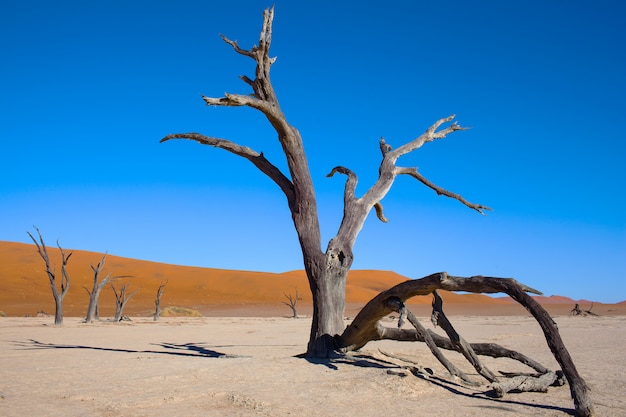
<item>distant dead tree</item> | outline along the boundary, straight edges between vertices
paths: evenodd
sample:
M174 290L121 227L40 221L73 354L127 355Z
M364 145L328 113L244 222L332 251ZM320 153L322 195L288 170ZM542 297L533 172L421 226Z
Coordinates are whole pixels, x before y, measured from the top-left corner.
M130 299L138 290L138 289L128 294L128 287L131 285L128 283L123 283L118 291L113 283L111 283L111 287L114 293L116 301L116 309L114 319L115 322L121 321L123 316L123 310L126 304Z
M581 310L581 309L578 303L576 303L574 307L570 312L570 316L575 316L580 315L585 316L590 315L594 316L598 316L599 315L591 311L594 305L592 301L590 308L587 310Z
M155 311L153 319L154 321L158 321L160 317L161 311L161 298L164 292L164 289L167 284L167 280L164 284L163 281L158 288L155 301Z
M72 252L67 253L62 249L57 239L57 245L61 253L62 264L61 269L60 292L57 288L56 275L55 268L51 268L46 246L42 236L38 228L33 226L37 232L39 239L39 244L30 232L27 233L33 241L37 247L38 252L44 261L46 266L46 271L55 302L55 325L63 325L63 300L69 289L70 283L70 279L67 270L67 264L72 254Z
M90 264L90 266L93 272L93 285L91 290L83 287L89 294L89 302L85 322L90 323L94 320L98 319L98 301L102 287L119 278L125 278L130 276L111 276L111 273L106 274L101 280L100 277L106 261L107 254L105 253L100 261L96 265Z
M297 309L296 311L297 301L298 301L302 299L299 295L298 293L298 289L296 287L295 292L295 297L290 294L283 293L285 294L283 295L287 298L288 302L284 302L284 300L282 303L288 306L292 311L292 318L297 318Z

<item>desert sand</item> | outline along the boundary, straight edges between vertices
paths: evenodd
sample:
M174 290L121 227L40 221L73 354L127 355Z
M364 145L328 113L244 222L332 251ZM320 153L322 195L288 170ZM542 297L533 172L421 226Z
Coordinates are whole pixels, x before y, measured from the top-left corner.
M130 284L128 292L137 291L124 308L124 314L133 317L146 317L154 312L156 293L160 284L167 283L161 302L162 307L178 307L191 310L202 316L238 316L271 317L289 314L289 308L284 305L285 294L295 295L296 289L302 298L298 303L298 314L312 315L312 300L304 271L291 271L275 273L229 270L182 266L126 258L108 254L102 274L131 276L114 282L118 287L124 283ZM54 303L45 269L44 263L33 244L0 241L0 315L15 316L35 316L39 311L54 315ZM63 315L78 317L86 315L89 298L85 289L93 288L93 272L90 265L96 265L104 254L64 248L73 253L68 263L70 289L63 301ZM374 295L410 278L390 271L354 270L348 274L346 293L347 308L346 315L352 318ZM465 315L525 315L526 311L512 300L479 294L456 294L443 291L446 313ZM590 308L592 301L574 300L561 296L550 296L536 298L552 315L566 315L578 302L584 310ZM112 289L108 285L102 289L99 301L100 312L104 318L115 313L115 301ZM626 315L626 303L604 304L595 302L591 311L603 315ZM429 315L432 296L422 296L408 300L412 310L417 315ZM48 250L52 267L60 274L61 261L58 248L48 241Z
M108 255L106 273L132 275L131 285L139 290L124 310L130 321L110 322L114 307L110 288L104 289L100 299L100 320L89 324L82 323L88 300L86 290L94 282L89 265L97 263L103 254L75 251L69 265L72 283L64 304L64 326L54 326L54 317L34 317L40 310L53 315L54 305L42 261L34 246L0 241L0 387L0 416L275 416L501 416L505 415L564 416L574 413L568 386L550 388L549 393L511 393L501 399L492 398L486 381L481 387L468 387L452 379L422 343L386 341L370 342L361 351L328 360L310 361L297 356L305 351L311 323L311 301L303 271L275 274L175 266ZM562 337L578 369L591 388L591 397L598 416L626 416L626 367L626 302L615 304L594 303L593 311L601 316L568 316L575 301L564 296L537 297L558 323ZM508 299L442 292L445 310L463 337L470 342L492 342L520 351L554 370L558 368L538 324L522 307ZM348 277L346 326L362 306L376 294L408 278L389 271L352 271ZM152 319L156 289L162 282L168 282L162 300L163 308L183 308L199 317L163 317L155 323ZM430 297L416 297L407 305L429 329ZM492 371L531 371L512 360L482 358ZM477 381L482 379L458 353L445 352L448 359ZM298 319L290 318L284 294L293 294L299 287ZM52 262L59 264L58 249L50 247ZM431 373L414 375L410 368L428 369ZM386 317L385 325L397 325L391 317ZM585 310L592 302L578 299Z
M117 323L103 321L85 325L77 318L66 318L63 327L54 327L52 318L0 318L0 414L7 417L38 416L326 416L506 416L570 416L574 408L567 386L553 387L546 393L511 393L501 399L491 398L487 384L473 389L454 382L422 343L386 341L372 342L358 352L329 360L310 361L298 357L305 349L310 323L310 318L260 317L233 317L163 318L157 323L146 317ZM626 317L561 317L556 318L563 338L580 372L591 388L592 399L598 416L626 416L626 365L623 354L626 343ZM521 351L554 370L558 367L534 318L520 316L454 317L456 327L470 342L493 342ZM485 364L495 371L524 370L524 366L509 360L485 358ZM386 355L398 355L434 372L427 378L415 376L405 366L416 366ZM457 353L446 352L447 357L476 380L481 379ZM432 328L427 316L421 322ZM385 325L396 325L391 319L386 319Z

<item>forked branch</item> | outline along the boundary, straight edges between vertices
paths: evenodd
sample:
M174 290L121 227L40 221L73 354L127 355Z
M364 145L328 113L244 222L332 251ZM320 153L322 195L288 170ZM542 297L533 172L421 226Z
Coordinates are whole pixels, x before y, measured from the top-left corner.
M475 204L468 201L458 194L453 193L447 190L436 185L427 179L422 175L418 172L417 168L404 168L398 167L396 170L396 174L403 174L408 175L416 179L428 187L432 189L439 195L443 195L450 198L454 199L460 202L464 205L478 212L483 215L485 215L485 210L492 210L488 207L480 204Z

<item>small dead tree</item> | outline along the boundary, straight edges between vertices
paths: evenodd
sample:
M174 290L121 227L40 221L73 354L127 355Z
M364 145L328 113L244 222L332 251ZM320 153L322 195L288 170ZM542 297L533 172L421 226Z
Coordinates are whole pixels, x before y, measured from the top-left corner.
M111 287L114 293L116 301L116 308L115 315L113 320L116 322L121 321L123 317L123 310L126 304L130 299L138 290L138 289L128 294L128 287L131 285L128 283L123 283L118 291L114 284L115 283L111 283Z
M158 321L160 317L161 311L161 298L164 292L164 289L167 283L167 280L164 284L163 281L158 288L155 300L155 311L153 321Z
M47 248L39 229L34 226L39 238L39 243L30 232L26 232L36 245L38 252L44 261L45 262L46 270L55 303L55 325L63 325L63 300L69 289L70 285L70 279L67 270L67 264L73 252L66 253L59 244L57 239L57 245L61 254L61 269L60 292L57 286L57 278L55 270L55 267L51 268Z
M93 285L91 290L83 287L89 295L89 302L85 322L90 323L94 320L98 320L98 301L102 288L116 279L130 277L128 276L111 276L110 272L100 279L102 271L105 265L107 254L105 253L101 259L96 265L90 264L90 266L93 272Z
M592 301L590 308L587 310L582 310L580 307L578 303L576 303L574 307L570 312L570 316L575 316L579 315L586 316L588 315L597 316L599 315L591 311L594 305Z
M301 300L303 298L299 297L299 293L298 295L298 290L296 287L295 292L295 297L290 294L283 293L285 294L283 295L287 298L288 302L283 301L282 303L288 306L292 311L292 318L297 318L297 301Z

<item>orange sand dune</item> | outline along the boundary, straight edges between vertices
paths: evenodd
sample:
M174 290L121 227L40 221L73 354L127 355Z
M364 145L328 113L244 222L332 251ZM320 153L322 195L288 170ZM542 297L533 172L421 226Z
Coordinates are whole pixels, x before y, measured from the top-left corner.
M202 315L287 315L290 311L283 303L286 294L295 295L296 288L302 299L298 304L298 314L312 314L312 301L304 271L292 271L278 274L181 266L131 259L108 254L103 274L133 276L118 280L116 284L130 283L129 291L139 290L126 305L125 314L132 316L147 316L153 312L156 292L161 283L167 283L161 302L162 307L175 306L198 310ZM0 241L0 311L10 316L35 315L38 311L54 314L54 304L44 264L34 245ZM104 254L77 250L73 250L68 265L70 289L64 301L64 316L77 317L86 315L88 295L84 288L92 289L93 275L90 265L96 265ZM347 284L347 315L353 315L368 301L380 292L408 279L391 271L376 271L356 270L349 273ZM509 299L498 299L479 294L459 294L442 292L446 308L450 313L477 314L525 314L524 310ZM112 289L108 286L102 289L99 303L101 317L113 316L115 303ZM593 311L597 313L626 314L626 303L614 305L595 304ZM419 314L428 314L431 296L412 298L411 303ZM555 298L550 296L550 308L559 307L559 314L567 314L575 301L565 298L561 304L555 304ZM51 262L60 276L60 255L57 246L48 246Z

